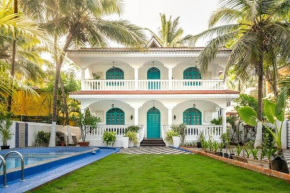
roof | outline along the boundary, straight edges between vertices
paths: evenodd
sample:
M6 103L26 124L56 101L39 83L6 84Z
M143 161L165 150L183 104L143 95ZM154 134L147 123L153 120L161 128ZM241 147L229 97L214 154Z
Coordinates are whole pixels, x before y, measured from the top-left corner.
M162 47L161 43L157 40L155 36L151 36L153 37L148 41L147 46L147 48L161 48Z
M180 94L224 94L239 94L239 92L238 91L226 90L174 90L166 90L164 91L160 90L155 90L149 91L147 90L143 91L137 90L139 91L134 90L132 91L81 91L71 92L70 95L150 95L154 94L158 95L170 95L175 94L173 95Z
M147 48L142 49L132 48L82 48L75 50L68 50L69 54L71 52L188 52L201 51L205 48L203 47L193 47L195 48L187 47L173 47L175 48L169 47L163 47L161 48ZM228 52L232 51L226 48L220 48L219 51L230 51Z

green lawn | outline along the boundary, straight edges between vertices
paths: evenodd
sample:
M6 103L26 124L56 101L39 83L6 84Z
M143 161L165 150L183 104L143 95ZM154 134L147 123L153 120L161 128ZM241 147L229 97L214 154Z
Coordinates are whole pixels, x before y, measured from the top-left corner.
M268 177L261 174L250 171L230 165L222 162L198 155L134 155L114 154L70 174L40 188L34 192L46 193L49 192L57 193L78 192L92 192L99 193L104 192L108 193L115 192L132 192L136 193L143 192L165 193L196 192L205 192L209 193L216 192L241 192L245 193L252 192L290 192L290 183L277 179Z

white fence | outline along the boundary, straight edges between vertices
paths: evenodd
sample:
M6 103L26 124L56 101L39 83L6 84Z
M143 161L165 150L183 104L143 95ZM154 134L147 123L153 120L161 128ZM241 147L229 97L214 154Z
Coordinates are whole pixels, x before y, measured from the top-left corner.
M287 132L287 148L290 148L290 120L288 120L286 124Z
M93 129L87 133L86 141L88 141L90 142L90 146L106 146L105 142L104 144L102 138L102 137L105 131L111 131L116 132L116 141L113 146L116 147L123 147L123 136L124 136L126 132L128 127L132 125L107 125L99 124L98 127L99 128ZM139 146L141 141L144 139L144 130L142 125L139 125L139 129L140 128L137 134L138 142L137 146Z
M225 89L224 85L223 80L136 80L138 81L132 80L83 80L82 90L104 90L102 91L109 90L107 91L116 90L223 90Z
M221 125L187 125L187 127L185 130L185 142L194 142L198 141L200 134L203 133L205 138L208 140L210 138L211 138L216 141L220 141L223 133L223 126ZM167 125L164 125L162 131L162 136L164 140L166 136L166 131L167 133L170 129L171 128Z

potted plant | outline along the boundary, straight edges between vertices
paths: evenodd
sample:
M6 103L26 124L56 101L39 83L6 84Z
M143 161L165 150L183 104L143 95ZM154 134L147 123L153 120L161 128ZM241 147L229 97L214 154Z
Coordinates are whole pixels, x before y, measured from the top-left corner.
M103 141L104 144L105 142L108 146L112 147L116 140L116 132L109 131L105 131L102 137Z
M201 142L201 146L204 151L207 151L208 147L208 142L204 140L204 141Z
M92 129L97 129L97 125L100 121L101 123L101 119L91 114L88 108L86 108L85 111L85 113L80 113L78 118L73 118L77 123L81 130L81 136L82 142L77 143L81 146L89 146L89 142L86 142L86 136L91 130Z
M13 134L12 133L10 129L13 123L11 120L11 114L9 113L8 112L5 116L2 112L0 115L0 135L3 145L2 143L1 149L9 149L10 147L7 142L11 139Z
M177 145L178 148L179 144L180 140L179 142L177 141L175 141L175 143L179 143L177 144L175 144L174 143L174 137L178 137L179 139L179 136L177 132L173 130L169 130L166 134L166 138L165 139L168 143L173 144L174 147L176 147L176 145Z
M275 132L272 131L266 123L260 120L258 120L256 111L249 107L243 107L238 110L240 116L243 121L247 124L253 126L257 126L258 124L262 124L268 131L272 136L277 147L277 151L278 151L277 155L271 162L271 169L286 173L289 173L289 169L286 161L283 154L281 137L282 133L283 123L285 119L284 113L285 111L286 102L287 94L287 88L283 88L281 92L278 96L275 102L271 102L265 98L264 103L263 111L266 116L268 122L274 125L275 129ZM277 120L281 122L280 126L276 123L276 119Z
M199 137L197 143L197 148L202 148L202 145L201 145L203 141L205 141L204 133L202 131L199 135Z
M248 162L249 163L253 165L259 166L265 168L270 168L270 165L268 161L265 161L261 159L261 160L258 159L258 155L259 149L251 147L251 149L250 150L253 157L253 159L249 159L247 160ZM263 152L260 153L263 155ZM262 155L261 158L263 157Z
M274 143L272 143L272 145L267 148L266 146L263 150L264 155L268 158L267 159L269 164L269 168L271 168L271 159L275 154L277 151L276 147L275 149L274 147Z
M173 125L172 124L171 129L177 133L178 133L178 136L172 136L174 137L173 140L173 144L175 140L175 143L176 141L175 145L172 145L175 147L179 147L180 144L183 145L185 140L185 130L187 129L186 124L182 123L182 124L177 125Z
M223 152L224 144L222 141L219 143L219 152L220 150L219 155L219 156L223 156Z
M125 135L126 138L127 136L129 141L127 142L131 145L128 146L133 147L135 145L139 144L138 143L137 133L133 131L128 131Z
M246 163L247 163L247 159L243 157L240 156L243 150L243 148L238 144L236 147L236 149L237 155L232 156L234 160L240 161Z
M213 144L213 150L215 155L219 155L218 148L219 150L219 143L216 141L214 141Z

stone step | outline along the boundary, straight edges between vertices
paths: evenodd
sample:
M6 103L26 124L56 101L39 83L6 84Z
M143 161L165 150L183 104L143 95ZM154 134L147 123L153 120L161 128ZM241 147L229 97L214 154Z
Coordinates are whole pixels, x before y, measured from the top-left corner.
M144 139L140 144L140 146L166 146L163 140L161 139Z

